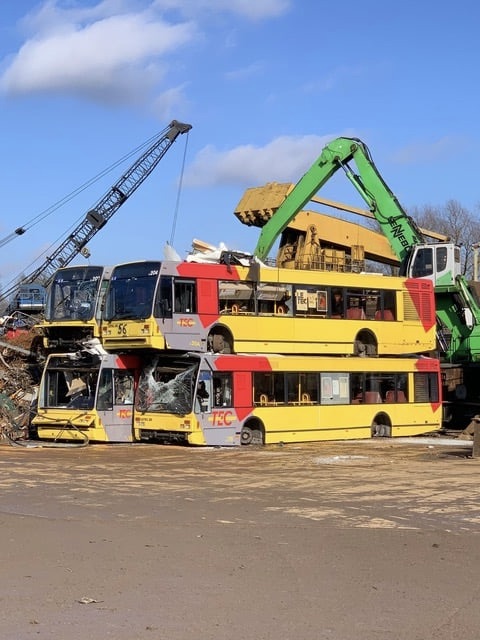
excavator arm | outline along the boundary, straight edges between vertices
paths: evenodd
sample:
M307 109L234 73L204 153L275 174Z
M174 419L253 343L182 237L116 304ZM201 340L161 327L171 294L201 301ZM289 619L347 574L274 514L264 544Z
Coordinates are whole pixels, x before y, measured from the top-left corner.
M325 146L321 154L287 196L263 227L254 253L259 259L264 260L278 237L291 221L339 169L343 169L347 177L362 197L390 243L393 251L400 261L404 260L412 247L423 241L421 231L400 205L397 199L383 180L376 168L366 145L358 139L341 137L334 140ZM352 170L350 164L354 160L358 173Z

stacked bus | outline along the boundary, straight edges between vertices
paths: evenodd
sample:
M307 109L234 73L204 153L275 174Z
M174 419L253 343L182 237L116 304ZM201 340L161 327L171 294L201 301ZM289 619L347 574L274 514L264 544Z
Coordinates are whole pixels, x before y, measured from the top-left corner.
M40 387L37 416L32 421L40 439L76 441L129 442L133 441L183 443L195 445L227 446L300 442L416 435L438 430L441 422L441 381L439 360L427 357L377 358L341 358L333 356L229 355L159 351L139 356L131 354L74 357L70 354L50 354Z
M189 354L177 356L165 353L155 355L141 372L136 397L134 419L135 440L147 441L185 442L189 444L222 446L283 443L365 438L380 436L411 436L437 430L441 420L441 381L439 360L431 358L391 358L373 359L318 356L242 355Z
M103 298L111 271L110 267L88 265L61 268L56 271L48 290L44 320L38 325L44 335L44 346L47 352L78 349L85 341L100 337L99 325Z
M54 353L49 355L42 375L37 402L37 411L32 421L32 432L41 440L88 442L133 442L133 430L134 394L140 370L140 360L138 356L128 354L108 354L101 351L94 353L85 350L78 352Z
M434 291L430 281L376 275L272 268L254 261L240 262L229 256L216 263L144 261L117 265L107 276L98 273L95 312L85 326L97 331L102 343L97 352L53 354L48 358L39 392L38 413L33 422L40 438L113 442L145 441L227 446L423 434L441 428L441 380L438 360L429 356L436 348ZM50 318L57 307L78 315L83 302L72 309L66 295L72 291L79 301L82 287L67 286L64 271L50 297ZM50 339L63 321L68 330L77 330L85 321L75 315L51 321ZM128 403L119 401L115 389L120 388L128 377L130 390ZM82 388L79 397L72 398L72 379ZM104 294L100 327L98 298ZM105 402L106 379L109 387L109 402Z
M431 352L436 348L435 304L432 284L428 281L378 275L270 268L253 261L249 266L234 264L206 264L190 262L145 261L118 265L113 269L105 297L101 331L102 345L109 351L123 351L144 349L209 352L216 353L265 353L333 355L390 356Z

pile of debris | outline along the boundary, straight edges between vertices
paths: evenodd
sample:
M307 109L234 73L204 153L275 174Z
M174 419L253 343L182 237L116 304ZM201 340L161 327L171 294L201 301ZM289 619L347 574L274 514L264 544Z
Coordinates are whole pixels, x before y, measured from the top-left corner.
M38 388L44 362L42 345L44 340L36 328L33 326L27 329L6 333L0 336L0 439L14 440L27 438L32 409L37 396Z

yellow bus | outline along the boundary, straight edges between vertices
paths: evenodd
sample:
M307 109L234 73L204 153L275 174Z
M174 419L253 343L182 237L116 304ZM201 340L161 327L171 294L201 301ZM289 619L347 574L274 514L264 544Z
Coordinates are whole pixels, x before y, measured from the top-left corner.
M436 349L435 306L433 287L429 281L373 274L284 269L262 265L254 261L246 266L227 259L225 263L198 263L186 261L146 261L122 264L114 267L107 289L102 317L101 336L102 344L107 351L122 351L136 349L172 350L223 353L268 353L381 356L431 352Z
M50 354L47 359L40 382L36 414L33 418L31 428L32 436L42 440L64 442L133 442L133 432L134 393L139 371L139 359L134 355L121 354L91 353L86 350L74 353Z
M440 361L429 357L391 358L346 358L319 356L175 354L165 352L150 356L150 362L143 362L136 394L134 417L134 437L136 441L155 442L175 442L196 445L224 446L340 440L379 437L413 436L440 430L442 417Z
M83 341L100 337L99 329L101 305L111 270L111 267L85 265L85 266L64 267L57 270L48 289L44 320L38 325L44 337L44 345L47 351L65 351L70 349L79 348Z

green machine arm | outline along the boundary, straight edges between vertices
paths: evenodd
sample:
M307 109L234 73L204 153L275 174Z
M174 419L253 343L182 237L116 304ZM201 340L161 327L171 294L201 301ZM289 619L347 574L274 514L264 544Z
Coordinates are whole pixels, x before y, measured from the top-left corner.
M403 209L376 169L368 149L359 139L342 137L334 140L325 146L321 154L288 195L275 213L263 227L254 253L260 260L264 260L278 237L296 215L340 168L344 170L347 177L367 204L400 261L404 260L413 246L423 241L421 232L415 223ZM348 164L352 160L356 162L358 173L354 172Z

